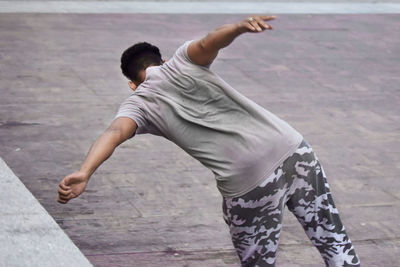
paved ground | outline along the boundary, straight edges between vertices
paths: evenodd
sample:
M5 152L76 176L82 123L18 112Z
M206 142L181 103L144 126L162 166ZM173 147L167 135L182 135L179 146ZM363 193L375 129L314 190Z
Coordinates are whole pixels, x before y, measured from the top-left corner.
M88 190L82 197L65 206L56 203L56 189L61 178L78 168L92 142L112 120L121 101L129 95L129 89L119 70L119 58L122 50L136 41L146 40L160 46L166 58L185 40L199 37L220 24L235 21L243 17L235 15L121 15L0 14L0 155L81 250L95 266L238 266L220 210L221 200L211 174L174 145L160 138L149 136L138 136L120 147L111 159L101 167L91 180ZM290 123L304 135L314 148L325 167L339 212L364 266L399 266L400 232L400 184L399 180L400 142L399 74L400 64L400 17L396 15L281 15L275 23L275 30L264 34L243 36L221 54L213 69L240 91ZM322 261L291 214L286 212L278 262L279 266L322 266Z
M1 185L0 204L0 208L2 215L0 218L0 243L5 245L0 246L0 266L12 267L17 266L21 266L66 267L71 266L88 267L92 266L88 260L76 246L68 237L54 220L39 203L36 199L13 173L0 157L0 181Z

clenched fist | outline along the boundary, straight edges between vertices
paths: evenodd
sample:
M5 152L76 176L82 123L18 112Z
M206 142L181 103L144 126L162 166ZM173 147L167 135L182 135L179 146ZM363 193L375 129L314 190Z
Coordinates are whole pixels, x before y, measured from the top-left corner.
M69 175L64 178L59 185L58 190L58 198L57 200L59 203L66 204L70 199L78 197L85 189L89 178L87 174L82 172L77 172Z

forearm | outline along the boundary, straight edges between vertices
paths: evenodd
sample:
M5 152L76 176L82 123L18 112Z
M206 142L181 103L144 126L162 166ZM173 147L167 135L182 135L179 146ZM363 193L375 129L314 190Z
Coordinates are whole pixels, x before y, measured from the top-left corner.
M210 50L218 51L219 50L227 46L232 43L233 40L241 34L245 32L242 28L241 30L239 23L234 23L236 24L227 24L220 27L211 32L205 37L201 40L201 44L203 48Z
M119 144L114 132L107 130L96 140L90 149L81 167L80 171L85 173L90 179L90 177L100 165L112 155L115 149Z
M205 66L209 66L217 56L220 49L226 47L232 43L235 38L242 34L246 32L261 32L267 29L272 29L272 27L264 22L265 21L272 20L276 17L272 16L253 16L255 17L250 17L243 21L234 24L230 24L224 25L216 29L203 38L191 43L188 48L188 55L192 62L199 65Z
M75 172L68 175L62 180L59 186L58 193L59 193L58 202L65 204L71 199L79 196L85 189L90 177L100 165L112 155L117 146L129 138L133 136L137 128L136 123L131 119L127 117L122 117L115 119L108 129L96 140L90 149L83 163L79 172Z

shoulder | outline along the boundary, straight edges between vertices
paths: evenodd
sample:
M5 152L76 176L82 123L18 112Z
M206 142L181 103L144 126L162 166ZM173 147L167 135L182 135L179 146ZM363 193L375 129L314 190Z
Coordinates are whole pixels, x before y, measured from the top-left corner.
M200 65L194 63L192 59L190 58L189 53L189 47L195 43L195 40L191 40L184 42L176 51L173 57L174 58L178 59L178 60L186 63L190 65L194 65L195 66L200 67Z
M185 42L180 46L178 48L175 52L172 58L165 63L170 66L176 68L183 68L187 70L190 69L196 70L205 69L209 69L209 66L203 66L195 63L190 57L188 51L190 46L194 44L195 40L190 40Z
M193 40L189 40L189 41L184 42L176 51L174 55L174 56L181 57L185 59L190 62L192 62L191 61L188 55L188 49L189 45L193 42Z
M145 109L143 103L143 101L140 96L135 92L130 96L123 101L120 106L118 110L117 114L115 118L123 117L127 117L130 118L135 121L138 127L141 127L147 124L146 119L146 114Z
M141 103L142 99L141 101L141 95L139 91L140 89L138 88L136 92L134 92L123 101L122 104L127 103Z
M139 93L135 92L132 94L123 101L120 105L120 106L119 110L122 111L122 110L127 111L133 111L138 112L139 110L143 110L144 105L143 104L144 101L142 96Z

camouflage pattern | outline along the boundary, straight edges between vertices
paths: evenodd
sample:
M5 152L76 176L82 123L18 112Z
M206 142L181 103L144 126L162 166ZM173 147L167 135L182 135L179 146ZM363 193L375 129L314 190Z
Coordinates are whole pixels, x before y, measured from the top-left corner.
M288 158L258 187L241 197L223 198L224 221L229 225L233 243L243 266L275 266L278 246L282 224L282 217L285 203L291 212L295 215L313 244L319 251L325 262L326 266L360 266L360 262L342 223L333 201L324 171L314 152L307 142L303 141L294 154Z

